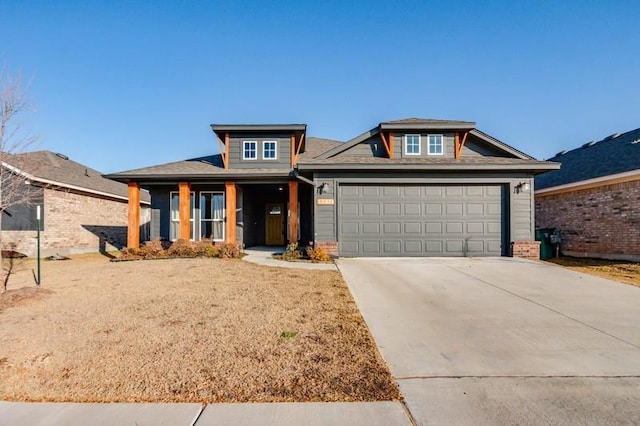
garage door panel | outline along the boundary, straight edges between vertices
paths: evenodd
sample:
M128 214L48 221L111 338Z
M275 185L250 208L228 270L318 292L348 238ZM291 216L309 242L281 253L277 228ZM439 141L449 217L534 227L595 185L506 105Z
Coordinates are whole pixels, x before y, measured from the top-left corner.
M346 236L351 235L356 236L360 234L359 229L359 223L349 222L342 222L340 225L341 233Z
M445 243L445 250L447 254L456 253L462 253L463 251L464 245L464 241L462 240L446 240Z
M502 255L504 227L502 189L501 185L368 185L344 184L339 186L338 212L340 254L347 256L453 256L476 255Z
M447 203L446 206L446 210L445 210L447 215L462 215L463 213L463 204L461 203Z
M422 253L422 241L417 240L419 241L407 240L409 241L404 241L404 250L406 253L413 254L417 254Z
M378 203L363 203L362 206L362 215L373 215L377 216L380 215L380 204Z
M383 252L386 254L401 254L402 252L401 248L403 243L399 240L391 241L386 240L388 241L384 241L383 246Z
M363 241L362 244L363 252L366 254L381 254L381 242L379 241Z
M371 235L375 236L380 234L380 223L377 222L373 223L369 222L366 222L362 223L362 234L366 236L367 235Z
M405 203L404 206L404 214L407 215L417 216L421 215L421 204L419 203Z
M425 251L428 253L435 254L439 254L443 253L443 248L444 242L442 241L437 241L429 240L425 242Z
M385 216L386 215L399 216L401 213L401 204L399 203L384 203L383 211Z

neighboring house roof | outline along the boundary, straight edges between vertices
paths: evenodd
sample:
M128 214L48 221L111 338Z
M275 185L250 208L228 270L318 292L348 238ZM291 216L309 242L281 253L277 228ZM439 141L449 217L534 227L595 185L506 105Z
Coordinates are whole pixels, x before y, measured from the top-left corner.
M3 166L35 182L86 192L92 194L124 200L128 200L128 185L103 177L100 172L85 165L76 162L61 154L57 154L46 150L15 154L5 154ZM151 201L149 195L146 191L141 193L141 202L147 204Z
M539 190L609 176L637 170L640 171L640 128L619 135L615 134L601 140L589 142L574 150L561 152L547 160L553 162L559 162L563 165L560 170L541 174L535 178L535 189Z

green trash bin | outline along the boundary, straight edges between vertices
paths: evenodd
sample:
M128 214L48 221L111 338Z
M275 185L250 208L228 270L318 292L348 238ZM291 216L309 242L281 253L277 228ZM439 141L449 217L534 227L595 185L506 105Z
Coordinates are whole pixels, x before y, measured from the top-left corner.
M543 228L535 231L535 240L540 242L540 260L546 260L552 258L554 254L554 246L551 242L551 238L556 228Z

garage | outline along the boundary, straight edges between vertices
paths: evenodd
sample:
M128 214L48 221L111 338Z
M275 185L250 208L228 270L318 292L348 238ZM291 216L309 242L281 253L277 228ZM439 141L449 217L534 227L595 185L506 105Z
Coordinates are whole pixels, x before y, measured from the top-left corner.
M339 252L341 256L500 256L506 254L506 190L504 185L458 184L339 184L338 189L338 232Z

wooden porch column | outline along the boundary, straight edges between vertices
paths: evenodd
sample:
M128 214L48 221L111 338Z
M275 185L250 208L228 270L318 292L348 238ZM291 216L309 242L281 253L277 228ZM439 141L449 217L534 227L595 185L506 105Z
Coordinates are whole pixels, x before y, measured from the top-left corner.
M298 181L289 181L289 243L296 243L298 239Z
M225 242L229 243L236 244L237 240L236 233L237 220L236 219L236 186L235 182L225 182L225 190L226 198L225 202L226 208L226 235Z
M179 231L180 229L179 239L190 240L191 236L191 224L190 220L191 208L191 198L190 183L186 182L179 182L179 221Z
M140 242L140 188L137 182L129 182L128 187L128 224L127 247L130 248L139 248Z

